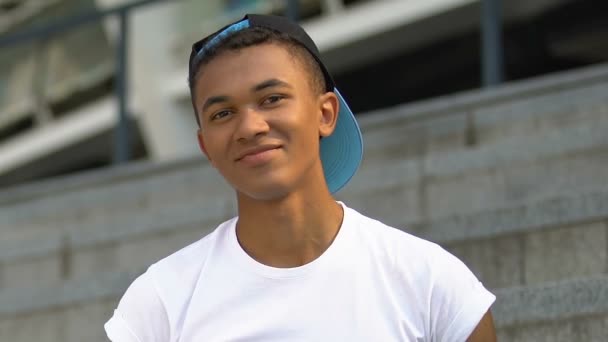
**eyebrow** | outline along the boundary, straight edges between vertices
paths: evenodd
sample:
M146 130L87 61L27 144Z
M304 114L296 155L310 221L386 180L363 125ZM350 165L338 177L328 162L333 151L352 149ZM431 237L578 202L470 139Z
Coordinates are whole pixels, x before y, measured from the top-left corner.
M293 88L290 84L285 82L278 79L269 79L267 80L262 82L252 87L252 92L257 92L263 90L267 88L276 87L282 87Z
M230 101L228 96L214 96L209 98L205 101L205 102L201 110L201 112L205 112L207 109L215 104L226 102Z
M284 87L293 89L293 86L286 82L272 78L274 79L269 79L262 82L256 85L251 88L251 92L258 92L264 90L268 88L277 87ZM208 108L216 104L230 101L230 97L225 95L221 95L219 96L214 96L207 99L202 107L201 112L205 112Z

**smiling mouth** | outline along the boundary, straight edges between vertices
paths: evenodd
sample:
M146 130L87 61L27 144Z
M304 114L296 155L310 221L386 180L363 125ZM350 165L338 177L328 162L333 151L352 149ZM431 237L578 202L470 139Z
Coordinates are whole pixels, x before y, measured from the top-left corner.
M250 166L256 166L267 163L269 161L273 158L275 154L281 147L280 146L272 148L264 149L246 154L242 157L236 160L239 162L246 164Z

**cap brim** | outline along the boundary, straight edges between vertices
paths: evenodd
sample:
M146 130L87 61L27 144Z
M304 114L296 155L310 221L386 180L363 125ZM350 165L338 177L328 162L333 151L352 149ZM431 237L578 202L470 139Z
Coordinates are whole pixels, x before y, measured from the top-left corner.
M326 180L329 189L332 194L337 192L345 186L355 174L361 162L363 153L363 143L360 129L352 112L344 99L336 88L333 89L339 100L340 107L336 126L333 133L329 136L322 139L320 145L320 154Z

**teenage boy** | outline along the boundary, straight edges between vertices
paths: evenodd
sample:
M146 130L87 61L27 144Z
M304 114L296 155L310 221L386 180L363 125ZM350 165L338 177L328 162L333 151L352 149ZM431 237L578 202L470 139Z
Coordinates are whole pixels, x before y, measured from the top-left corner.
M354 174L362 158L362 138L355 119L321 60L316 46L302 28L287 19L273 16L248 15L194 44L189 63L189 82L193 107L199 127L197 140L204 155L234 189L238 206L238 216L218 226L212 233L153 265L130 286L105 328L111 341L413 341L496 341L490 307L495 300L463 263L434 243L423 240L364 216L331 196L346 184Z

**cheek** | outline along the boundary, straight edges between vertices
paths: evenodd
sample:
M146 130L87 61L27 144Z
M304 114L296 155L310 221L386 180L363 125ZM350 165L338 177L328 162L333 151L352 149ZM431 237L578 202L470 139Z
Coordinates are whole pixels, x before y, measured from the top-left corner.
M226 155L225 150L228 142L222 140L222 135L214 131L206 131L203 136L203 142L207 156L215 162L218 162Z
M319 132L319 118L316 112L316 107L308 106L300 109L302 115L298 115L298 120L293 124L298 126L297 132L300 135L299 138L303 140L303 144L307 147L311 147L318 146Z
M285 135L287 138L290 150L294 153L290 153L290 157L306 164L310 161L311 157L313 159L319 156L319 136L317 127L311 123L311 120L305 121L298 120L297 122L293 122L293 126L290 126L290 130Z

